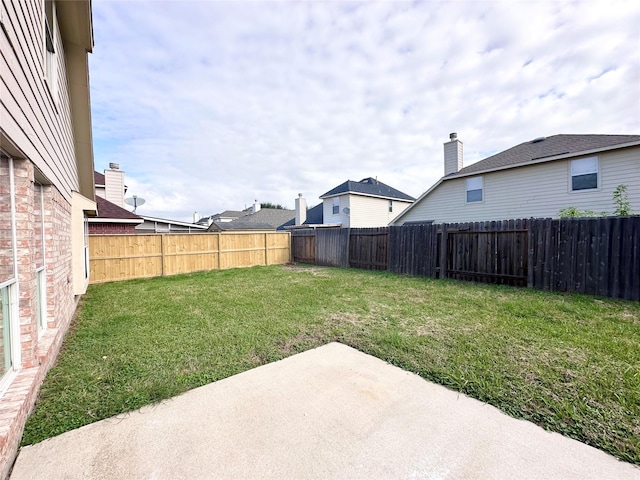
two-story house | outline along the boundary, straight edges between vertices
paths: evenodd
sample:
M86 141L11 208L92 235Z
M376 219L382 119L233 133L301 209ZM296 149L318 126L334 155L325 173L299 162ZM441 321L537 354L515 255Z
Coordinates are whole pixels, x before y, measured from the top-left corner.
M47 371L53 364L80 297L85 291L89 280L87 217L95 214L92 137L89 90L88 55L93 46L91 0L62 1L44 0L40 1L2 0L0 4L0 334L0 478L5 478L16 454L26 419Z

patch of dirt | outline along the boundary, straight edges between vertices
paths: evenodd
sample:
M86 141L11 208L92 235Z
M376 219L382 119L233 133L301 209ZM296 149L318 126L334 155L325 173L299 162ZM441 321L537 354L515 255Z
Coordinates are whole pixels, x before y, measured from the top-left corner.
M304 266L293 263L283 265L283 268L287 270L299 273L309 273L315 276L321 276L325 277L329 275L325 268L321 267L313 266Z

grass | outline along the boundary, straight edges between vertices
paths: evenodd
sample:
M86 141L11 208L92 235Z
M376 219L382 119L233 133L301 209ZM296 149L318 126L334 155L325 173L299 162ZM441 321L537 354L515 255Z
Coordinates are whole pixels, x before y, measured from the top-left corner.
M392 275L388 273L300 266L275 266L220 271L90 286L55 367L47 375L34 412L28 420L22 444L32 444L80 426L146 405L246 370L333 341L338 341L492 405L512 416L522 418L601 449L627 461L640 465L640 304L586 296L555 294L532 290Z

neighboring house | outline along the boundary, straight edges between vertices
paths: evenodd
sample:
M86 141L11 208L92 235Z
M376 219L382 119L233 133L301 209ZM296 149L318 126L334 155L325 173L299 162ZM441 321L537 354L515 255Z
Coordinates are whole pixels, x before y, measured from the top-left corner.
M323 200L322 204L309 211L306 210L306 202L300 194L296 202L297 215L295 225L338 226L345 228L372 227L385 226L413 202L414 198L381 182L376 179L369 177L358 182L349 180L323 194L319 198Z
M135 228L144 222L143 218L133 213L125 208L124 199L127 188L124 182L124 172L120 170L117 164L111 163L105 173L94 172L95 186L97 209L97 216L89 219L89 235L106 234L136 234Z
M88 54L93 48L91 0L77 0L71 2L3 0L0 4L0 120L0 337L0 477L5 479L15 457L27 415L33 407L38 391L48 369L53 365L81 295L85 293L89 278L87 217L96 213L88 68Z
M253 213L253 208L251 207L241 211L226 210L220 213L209 216L196 219L198 213L194 213L194 223L201 225L209 226L213 223L225 223L230 222L246 215Z
M130 206L125 204L125 197L127 190L124 179L124 171L120 170L119 165L111 162L109 168L102 173L94 172L98 213L97 217L89 220L89 234L138 234L161 233L189 233L206 231L207 226L181 221L135 214L125 208Z
M207 231L207 225L202 225L186 222L143 215L140 215L144 222L135 227L135 233L139 234L162 233L202 233Z
M448 143L444 144L445 175L420 197L413 205L394 220L391 224L461 222L538 217L558 217L561 209L571 207L583 210L614 212L613 193L619 184L626 184L633 212L640 213L640 135L559 135L538 138L510 148L464 168L462 143L453 132Z
M261 208L257 200L253 207L253 212L228 222L214 222L208 227L208 232L233 231L270 230L283 230L285 225L292 221L295 216L295 211L293 210L266 208Z

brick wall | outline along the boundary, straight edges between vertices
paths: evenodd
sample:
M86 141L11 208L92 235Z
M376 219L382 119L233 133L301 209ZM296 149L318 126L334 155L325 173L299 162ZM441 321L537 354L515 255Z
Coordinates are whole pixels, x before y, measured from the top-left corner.
M44 229L46 296L46 330L39 332L37 318L36 266L40 263L35 250L41 247L36 237L38 230L35 225L39 220L40 199L37 188L34 188L34 166L29 160L14 160L14 175L19 298L18 307L20 330L21 362L20 369L0 400L0 478L6 478L16 454L27 417L35 403L39 389L49 368L53 365L76 308L78 300L73 295L71 245L71 206L55 187L46 184L43 188L44 210Z
M89 222L89 235L97 235L114 234L118 235L127 234L135 234L135 224L109 223L97 223Z

